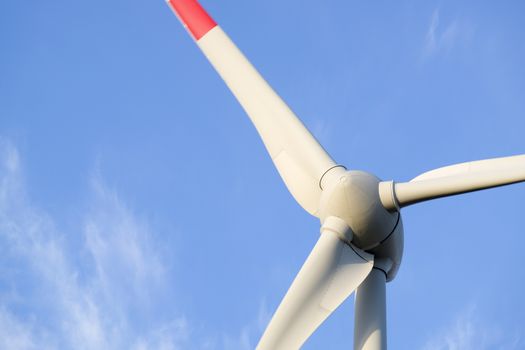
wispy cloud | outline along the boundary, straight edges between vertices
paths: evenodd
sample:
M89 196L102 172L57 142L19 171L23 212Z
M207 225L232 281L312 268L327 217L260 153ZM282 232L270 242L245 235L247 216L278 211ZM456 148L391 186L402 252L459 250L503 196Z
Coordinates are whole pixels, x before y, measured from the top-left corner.
M189 319L184 313L182 305L177 305L177 279L171 268L175 259L160 243L164 240L149 228L148 222L125 203L115 190L106 186L99 172L91 178L89 205L79 225L66 232L59 230L60 222L36 206L26 192L21 159L15 146L0 137L0 349L20 350L43 349L130 349L137 350L218 349L239 350L252 349L270 318L270 313L263 298L255 317L242 325L238 331L224 331L220 325L209 325L202 321Z
M311 131L318 141L325 147L331 146L331 141L333 137L333 129L331 124L324 119L316 118L313 122Z
M147 224L137 219L131 210L122 202L114 191L105 187L99 177L93 180L93 195L92 209L85 217L85 224L78 227L78 232L68 232L68 236L57 230L54 220L47 214L34 206L26 194L18 153L15 147L5 140L0 140L0 254L0 264L2 270L0 276L0 347L7 349L179 349L189 341L190 330L184 315L164 319L151 317L156 308L166 303L160 290L168 288L165 282L170 280L162 262L167 260L153 245ZM80 250L67 238L80 237L81 245Z
M30 322L24 323L17 319L8 311L2 308L0 311L0 349L20 350L25 349L29 350L34 349L52 349L51 344L47 344L44 336L37 334L33 326Z
M254 349L256 342L268 324L271 318L272 314L267 305L266 299L263 298L259 303L257 317L244 327L243 328L240 334L233 343L229 342L226 342L224 348L227 349L240 349L245 350Z
M461 41L469 38L473 33L472 26L465 20L455 19L448 21L443 21L441 18L439 9L435 9L431 17L430 23L426 34L423 53L427 56L435 55L440 52L448 52Z
M267 305L265 298L260 300L256 317L245 323L238 332L223 332L217 333L210 337L205 342L201 342L199 349L216 349L239 350L249 350L254 349L259 339L270 320L272 315Z
M187 344L189 338L188 325L186 319L179 319L163 325L150 331L144 338L139 338L132 348L132 350L158 350L174 350L179 348L177 344Z
M506 349L511 350L516 349L522 349L525 344L519 331L515 331L507 329L503 329L494 322L487 322L484 318L476 304L470 304L455 317L449 324L430 338L423 347L424 350L472 350L495 349Z

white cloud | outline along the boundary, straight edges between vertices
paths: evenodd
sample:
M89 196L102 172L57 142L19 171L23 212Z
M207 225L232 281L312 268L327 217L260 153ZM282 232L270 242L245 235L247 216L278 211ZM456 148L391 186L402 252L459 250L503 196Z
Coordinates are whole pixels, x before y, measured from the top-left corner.
M471 37L473 33L473 29L469 22L465 20L456 19L443 23L440 16L440 9L435 9L432 15L425 39L424 50L425 55L430 56L442 52L448 52L461 41L464 41Z
M228 334L223 334L222 339L224 349L228 349L247 350L254 349L260 337L271 319L272 314L268 307L265 299L263 298L259 303L257 317L246 324L236 336L232 336Z
M165 281L168 277L162 261L164 257L155 249L150 231L145 223L139 221L120 199L115 192L105 187L98 177L92 180L95 195L94 204L84 226L85 246L91 258L96 270L96 279L98 291L108 300L125 296L127 300L119 301L123 304L131 299L134 304L138 301L144 304L153 302L151 292L163 287Z
M182 307L177 305L177 281L170 268L174 260L162 244L163 238L153 232L145 219L141 219L121 198L116 191L106 186L100 175L92 176L89 203L82 222L66 232L61 232L59 221L35 206L26 192L22 166L16 147L0 137L0 349L123 349L146 350L211 349L253 349L271 315L263 298L259 305L257 316L240 326L238 331L224 331L221 325L209 325L202 321L190 320L181 312Z
M93 186L95 195L84 225L66 235L59 232L53 219L33 205L25 192L18 151L8 141L0 140L0 279L0 349L130 349L178 349L189 340L189 328L183 315L175 315L170 319L153 317L156 306L162 308L167 304L162 295L171 293L165 281L170 279L163 265L168 260L155 247L147 225L133 214L112 190L105 187L99 179L94 179ZM83 237L79 252L72 242L74 237Z
M250 336L250 327L246 326L241 329L241 332L237 336L233 337L228 334L223 334L222 341L224 349L241 350L250 350L256 347L251 343Z
M326 145L330 143L331 137L333 133L331 125L324 119L315 119L313 122L312 130L312 134L319 140L321 144Z
M511 350L516 349L522 349L524 345L520 331L514 332L508 329L504 330L494 322L488 322L484 320L478 308L475 304L471 304L459 313L449 324L430 338L423 347L424 350L473 350L496 349L506 349Z
M179 349L177 344L184 343L189 339L189 328L186 319L181 318L172 322L171 322L149 332L149 334L143 339L139 339L132 348L134 350L174 350Z
M259 308L257 320L257 331L261 333L263 331L264 331L270 321L272 316L272 312L269 309L265 298L259 303Z
M52 348L44 339L35 332L31 324L25 324L18 320L8 311L4 309L0 309L0 348L3 349L15 350L46 349Z

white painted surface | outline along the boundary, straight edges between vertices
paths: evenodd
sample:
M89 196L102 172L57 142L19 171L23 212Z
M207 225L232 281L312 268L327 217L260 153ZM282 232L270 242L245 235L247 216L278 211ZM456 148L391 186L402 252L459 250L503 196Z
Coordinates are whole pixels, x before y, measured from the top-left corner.
M386 277L384 273L377 269L373 269L366 279L357 289L355 299L355 317L354 340L354 350L387 350L386 301Z
M334 232L338 225L327 225L316 244L275 313L256 348L260 350L287 350L298 349L327 317L357 288L370 272L373 266L373 256L353 246L343 242L340 238L349 236L346 232Z
M292 111L268 84L218 25L200 39L197 43L247 113L261 137L275 165L289 190L302 207L311 214L316 215L318 210L319 200L321 193L319 182L324 172L335 165L335 163Z

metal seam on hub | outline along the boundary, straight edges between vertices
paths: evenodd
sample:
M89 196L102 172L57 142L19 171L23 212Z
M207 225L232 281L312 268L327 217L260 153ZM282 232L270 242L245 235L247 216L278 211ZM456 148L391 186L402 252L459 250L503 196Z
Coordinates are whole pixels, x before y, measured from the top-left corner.
M394 227L390 233L382 240L380 241L378 245L380 245L390 238L390 237L395 231L400 221L400 217L401 218L399 211L396 223Z
M387 273L388 272L386 272L382 269L376 266L372 266L374 267L372 268L380 271L384 273L385 274L385 278L388 278Z
M348 169L343 165L341 165L337 164L337 165L331 167L324 172L319 181L319 186L321 190L323 190L322 185L322 181L325 175L330 171L335 168L341 167L342 168L346 170Z
M370 261L364 258L364 257L359 254L359 253L351 244L344 241L342 242L344 243L348 246L360 257L366 262L368 262Z
M379 246L383 243L390 238L390 237L395 231L400 221L401 215L400 217L400 212L397 212L397 214L398 214L396 223L390 233L383 239L380 242L373 245L369 247L363 248L363 250L368 252L375 248Z

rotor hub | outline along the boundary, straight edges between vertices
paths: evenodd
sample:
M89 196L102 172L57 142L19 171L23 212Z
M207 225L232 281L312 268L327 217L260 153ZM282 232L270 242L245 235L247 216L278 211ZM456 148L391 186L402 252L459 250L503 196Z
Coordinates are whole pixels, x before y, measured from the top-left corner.
M386 271L388 279L392 279L401 261L403 246L403 235L402 224L399 211L389 211L382 205L379 195L379 184L381 180L369 173L361 171L348 171L338 168L329 176L328 180L323 182L323 192L321 198L319 214L322 223L329 217L335 216L343 220L352 232L352 243L363 250L373 253L379 259L390 259L393 263L390 271Z

